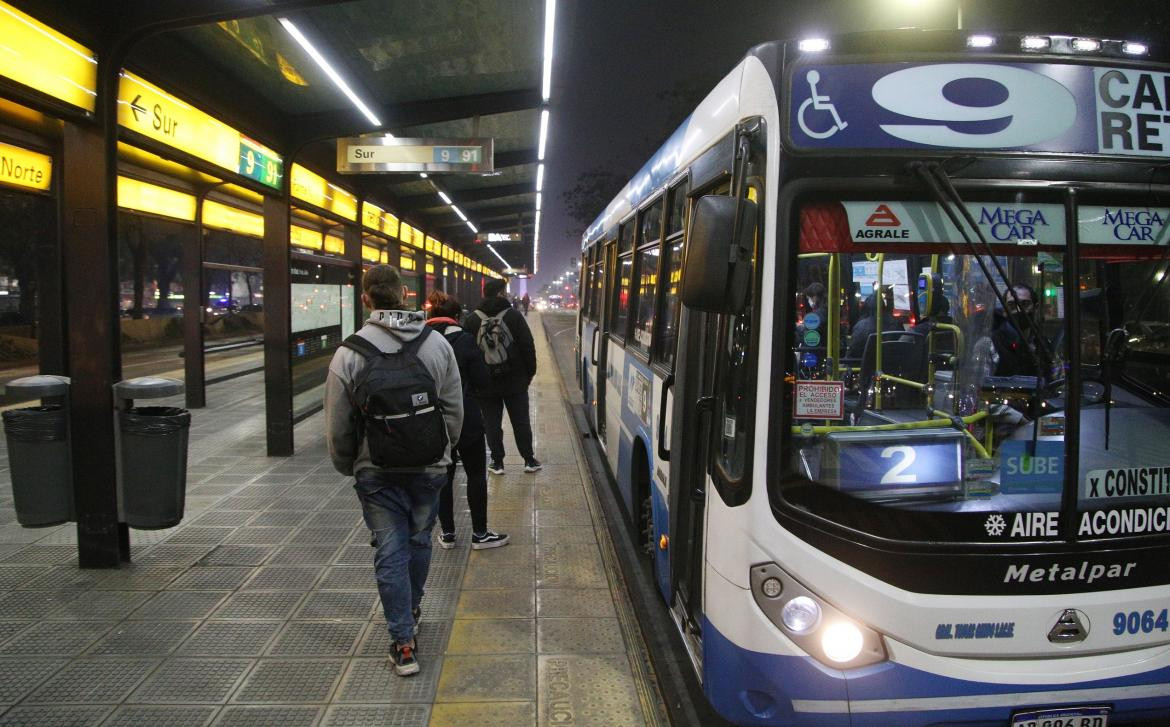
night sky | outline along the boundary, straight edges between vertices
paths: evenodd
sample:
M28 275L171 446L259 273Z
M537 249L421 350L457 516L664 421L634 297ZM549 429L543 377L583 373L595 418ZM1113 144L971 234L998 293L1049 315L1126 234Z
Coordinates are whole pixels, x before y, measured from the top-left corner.
M649 2L633 0L559 0L541 240L540 270L529 288L532 292L567 270L579 253L581 224L568 215L562 197L588 169L606 168L628 179L679 124L697 101L735 65L752 45L769 40L899 27L956 28L956 0L742 0L733 3L691 0ZM964 29L972 31L1021 30L1155 41L1154 35L1166 27L1169 5L1163 0L1136 0L1108 3L1085 0L962 0Z

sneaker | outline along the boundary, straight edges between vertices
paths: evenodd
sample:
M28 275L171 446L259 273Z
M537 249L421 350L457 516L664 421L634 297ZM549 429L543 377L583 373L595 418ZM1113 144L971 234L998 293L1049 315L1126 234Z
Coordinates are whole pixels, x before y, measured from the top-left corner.
M534 458L525 462L524 471L527 473L534 473L540 471L542 468L542 464Z
M473 534L471 548L476 550L493 548L503 546L509 544L509 535L497 533L489 530L482 534Z
M441 548L446 549L451 549L456 547L456 537L454 532L443 532L440 537L439 542Z
M488 467L489 472L496 475L503 475L505 471L504 467L502 462L492 461Z
M400 676L407 676L415 674L419 672L420 668L414 654L415 648L413 639L410 643L404 644L400 644L396 643L391 650L390 658L394 665L396 673Z

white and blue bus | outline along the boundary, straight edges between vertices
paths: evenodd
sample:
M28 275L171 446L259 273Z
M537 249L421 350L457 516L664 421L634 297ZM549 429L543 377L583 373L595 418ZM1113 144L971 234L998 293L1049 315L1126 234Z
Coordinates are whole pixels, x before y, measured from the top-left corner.
M578 341L580 381L592 423L629 516L642 530L660 588L712 705L733 723L765 725L1114 725L1170 718L1170 197L1170 66L1145 44L1092 38L899 31L757 46L728 74L590 226L583 239Z

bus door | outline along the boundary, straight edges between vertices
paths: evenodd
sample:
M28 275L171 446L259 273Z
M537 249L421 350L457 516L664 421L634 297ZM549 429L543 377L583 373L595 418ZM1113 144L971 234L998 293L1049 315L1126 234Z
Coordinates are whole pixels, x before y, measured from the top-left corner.
M612 241L607 241L602 252L602 262L600 267L602 299L604 303L599 314L597 330L594 335L594 340L596 403L594 414L596 431L600 442L604 449L606 441L606 390L608 386L608 357L610 322L610 309L613 305L612 296L615 275L613 273L616 263L616 244Z
M702 586L704 509L710 448L710 410L714 401L715 342L717 337L716 316L687 309L684 305L681 312L679 344L675 370L674 401L671 426L672 455L669 495L669 531L671 582L675 612L688 635L699 636Z

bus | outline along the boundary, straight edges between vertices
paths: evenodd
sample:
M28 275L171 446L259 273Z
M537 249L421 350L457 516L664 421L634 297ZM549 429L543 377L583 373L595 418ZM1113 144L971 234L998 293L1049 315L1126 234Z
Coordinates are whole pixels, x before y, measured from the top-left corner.
M661 593L711 705L731 722L754 725L1115 725L1170 718L1170 189L1170 70L1164 48L1104 38L904 30L764 44L751 49L592 223L583 235L576 363L589 418L632 528L639 528Z

